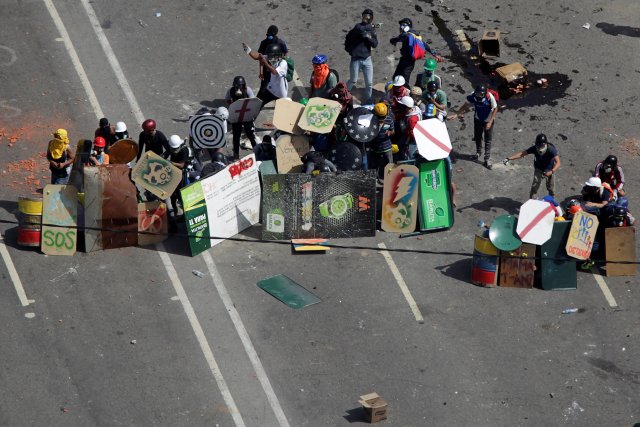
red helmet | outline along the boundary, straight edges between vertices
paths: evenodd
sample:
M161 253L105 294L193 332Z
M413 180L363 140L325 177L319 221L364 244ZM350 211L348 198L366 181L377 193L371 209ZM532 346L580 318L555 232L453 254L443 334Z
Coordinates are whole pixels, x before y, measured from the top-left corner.
M93 143L94 147L98 148L102 148L106 147L106 141L103 137L99 136L97 137L96 137Z
M574 215L578 212L583 210L583 208L579 205L573 205L569 207L568 212L573 215Z
M151 119L146 119L142 124L142 128L144 131L151 132L155 130L156 130L156 124L155 120Z

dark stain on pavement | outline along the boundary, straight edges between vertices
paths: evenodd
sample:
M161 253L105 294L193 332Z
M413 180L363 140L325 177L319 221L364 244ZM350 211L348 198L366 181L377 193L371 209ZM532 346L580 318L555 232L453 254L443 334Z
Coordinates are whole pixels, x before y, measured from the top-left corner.
M601 29L605 33L609 35L616 36L621 35L631 37L640 37L640 27L636 27L624 26L607 23L602 22L597 24L596 23L596 27Z
M597 368L607 374L609 374L623 381L628 380L635 384L640 384L640 373L636 372L626 372L621 369L614 363L605 359L597 358L588 358L588 362L593 366Z

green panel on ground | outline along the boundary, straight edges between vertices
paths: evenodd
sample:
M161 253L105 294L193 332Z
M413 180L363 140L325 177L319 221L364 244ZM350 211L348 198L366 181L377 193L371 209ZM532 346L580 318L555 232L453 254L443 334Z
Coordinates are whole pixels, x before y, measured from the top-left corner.
M427 161L419 164L420 176L420 182L419 223L420 231L424 231L450 228L453 224L454 218L451 202L450 181L445 160L442 159L433 161Z
M542 258L540 261L539 275L542 288L546 290L573 290L577 288L577 282L576 259L566 255L565 247L571 226L571 221L556 221L553 226L551 238L540 247L540 255ZM553 259L543 259L545 258L555 258Z
M316 296L288 277L284 275L278 275L259 281L257 284L259 287L293 309L298 309L321 302L321 299Z

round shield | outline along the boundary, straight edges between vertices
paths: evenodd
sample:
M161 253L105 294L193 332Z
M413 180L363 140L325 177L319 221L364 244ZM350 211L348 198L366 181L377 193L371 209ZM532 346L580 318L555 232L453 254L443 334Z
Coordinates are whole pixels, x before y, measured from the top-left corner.
M138 153L138 146L136 142L130 139L122 139L113 144L109 149L109 164L126 164L130 162L135 159Z
M380 126L378 117L372 114L371 110L364 107L358 107L351 110L344 119L345 128L349 136L358 142L368 142L373 140L378 135L379 127Z
M513 251L521 246L522 242L518 236L516 231L517 217L510 215L503 215L494 219L489 230L489 239L494 246L503 251Z
M362 155L358 147L349 142L343 142L336 144L329 154L329 160L335 165L338 170L345 171L359 170L362 166Z
M193 144L198 148L207 149L219 148L224 147L226 143L225 132L226 127L224 122L220 117L212 115L195 115L190 120L190 136L193 140Z

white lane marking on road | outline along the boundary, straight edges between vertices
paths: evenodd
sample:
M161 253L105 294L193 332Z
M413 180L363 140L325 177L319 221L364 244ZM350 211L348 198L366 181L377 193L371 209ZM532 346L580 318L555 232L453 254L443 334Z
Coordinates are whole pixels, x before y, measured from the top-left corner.
M618 304L609 289L604 279L598 272L595 267L591 267L591 271L594 277L604 296L611 308L617 308Z
M385 259L400 288L412 311L416 320L420 323L424 323L424 319L413 297L390 254L386 250L386 245L383 243L379 243L378 247L382 249L381 253Z
M178 276L174 266L162 243L158 243L156 247L178 297L186 314L207 362L220 390L224 400L235 422L236 426L245 426L244 422L240 413L231 394L227 384L220 370L204 332L186 293Z
M133 113L138 123L142 123L145 118L127 79L104 32L92 6L90 5L89 0L82 0L81 2L90 21L96 35L111 66L132 110Z
M73 44L65 27L54 5L52 0L43 0L53 20L55 25L59 32L63 40L66 49L71 59L73 65L81 81L83 87L88 97L89 102L98 118L103 117L103 113L96 96L78 56Z
M27 297L23 287L22 283L4 242L4 237L0 235L0 253L6 266L11 279L21 304L24 307L28 306L30 302Z
M253 345L239 314L230 296L218 270L209 252L203 252L202 256L207 266L219 295L224 304L241 340L259 381L262 387L276 417L281 427L288 427L289 424L282 408L269 380L265 370Z

